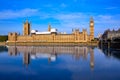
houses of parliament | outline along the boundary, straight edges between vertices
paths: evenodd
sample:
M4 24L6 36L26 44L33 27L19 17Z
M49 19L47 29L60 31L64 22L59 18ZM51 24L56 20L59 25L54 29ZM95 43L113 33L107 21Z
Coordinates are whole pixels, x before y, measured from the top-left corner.
M89 41L94 40L94 21L92 17L91 16L89 24L90 32L89 34L86 29L83 29L81 33L79 30L80 29L73 29L71 34L66 34L64 31L64 33L56 31L58 30L54 28L53 29L49 23L48 28L48 30L44 32L40 32L37 30L32 30L29 22L27 20L24 24L23 29L23 35L19 35L19 34L15 32L13 33L9 33L8 36L8 41L6 42L11 43L27 42L31 43L35 42L42 43L48 43L46 42L51 43L82 43L91 42Z
M90 68L93 69L94 67L94 47L90 47L78 46L66 46L68 47L64 46L8 46L8 52L10 56L16 56L22 54L23 54L23 64L25 64L27 66L31 63L32 59L39 59L41 58L48 59L48 62L52 62L58 60L57 57L58 59L59 55L64 54L70 54L72 57L73 58L76 60L80 60L80 58L84 60L88 60L89 58L90 62Z

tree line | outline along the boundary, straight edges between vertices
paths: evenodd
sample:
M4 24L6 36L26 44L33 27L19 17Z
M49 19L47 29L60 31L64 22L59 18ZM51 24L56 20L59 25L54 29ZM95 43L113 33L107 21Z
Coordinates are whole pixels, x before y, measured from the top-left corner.
M4 42L8 40L8 36L6 35L0 35L0 42Z

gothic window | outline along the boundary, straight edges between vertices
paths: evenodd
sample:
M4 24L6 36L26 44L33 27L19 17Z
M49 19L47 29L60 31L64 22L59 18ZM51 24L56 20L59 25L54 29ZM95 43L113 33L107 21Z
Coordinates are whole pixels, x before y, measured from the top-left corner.
M12 36L12 32L10 35Z

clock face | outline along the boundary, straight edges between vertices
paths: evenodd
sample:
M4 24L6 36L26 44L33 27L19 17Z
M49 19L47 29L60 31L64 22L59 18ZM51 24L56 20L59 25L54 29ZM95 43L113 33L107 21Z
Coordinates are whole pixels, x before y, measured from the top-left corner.
M93 23L89 24L92 26L93 26Z

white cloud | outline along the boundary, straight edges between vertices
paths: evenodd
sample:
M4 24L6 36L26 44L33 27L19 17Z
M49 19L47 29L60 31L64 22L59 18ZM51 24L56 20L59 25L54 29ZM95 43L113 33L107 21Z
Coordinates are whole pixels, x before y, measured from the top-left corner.
M98 15L98 17L104 20L107 20L112 18L112 16L108 15Z
M60 24L61 27L72 28L81 28L79 29L83 28L86 28L90 26L88 26L89 22L89 18L88 15L85 15L81 13L69 13L67 14L58 14L53 17L58 20L59 20Z
M73 28L77 27L78 28L82 28L80 27L85 28L83 27L88 28L89 28L89 22L90 18L91 14L90 16L91 12L90 14L86 14L81 12L76 12L72 13L61 13L49 14L51 13L47 14L49 13L41 15L40 19L41 17L43 19L47 19L51 18L55 20L57 20L57 21L59 24L59 26L69 28L67 27ZM93 17L96 25L94 26L99 26L104 27L102 26L106 27L104 26L111 26L109 25L114 26L120 26L120 18L119 20L120 14L111 15L109 14L110 15L106 14L101 14L95 15L93 12Z
M57 19L62 20L73 20L82 18L86 18L86 15L85 15L81 13L69 13L67 14L58 14L54 17Z
M120 16L119 14L115 15L99 15L95 16L95 20L97 20L94 22L101 24L107 24L105 25L114 24L120 24L120 20L118 19Z
M50 16L50 17L59 21L59 24L54 24L55 27L58 28L59 31L64 31L71 32L72 28L79 28L81 32L83 28L87 29L89 34L89 24L90 16L91 15L82 13L78 12L80 13L62 13L51 15ZM110 29L114 29L112 28L117 29L118 29L120 25L120 21L119 19L120 15L118 14L114 15L103 14L99 15L93 15L93 16L95 23L95 36L97 36L99 31L99 33L101 33L105 30L109 28Z
M86 28L89 32L89 26L90 14L92 14L95 22L95 26L96 30L95 32L99 32L99 30L104 31L105 29L110 27L110 28L114 28L115 27L120 26L120 18L119 20L120 14L112 15L105 14L105 15L103 14L95 15L95 13L89 13L75 12L65 13L53 12L55 13L51 12L50 13L44 12L39 12L38 9L32 9L28 8L26 9L18 10L14 11L16 10L10 10L0 11L0 19L12 19L21 18L33 16L37 16L40 17L40 20L37 21L42 21L42 19L44 24L33 23L37 25L33 25L33 29L41 28L37 30L42 30L42 31L48 28L47 27L46 21L48 20L55 29L56 27L59 31L63 31L70 32L72 31L72 28L79 28L81 32L83 28ZM63 5L65 4L60 4ZM45 28L42 27L44 26ZM48 6L50 6L49 4ZM104 29L102 29L103 27ZM106 27L107 26L109 27Z
M89 29L89 24L90 16L89 15L85 15L85 14L78 12L80 13L63 13L49 14L45 14L40 16L41 19L49 19L50 18L55 20L58 22L52 22L51 26L52 25L55 29L56 28L60 31L65 32L63 31L70 33L71 33L73 27L74 28L79 28L81 32L83 28L90 30Z
M82 13L61 13L49 14L51 13L47 14L49 13L45 13L41 15L40 14L40 19L42 19L46 20L50 18L58 21L58 23L62 24L66 24L65 25L69 23L73 25L74 24L76 24L87 23L85 22L89 23L90 16L89 15L85 15ZM87 21L88 21L89 22L87 22ZM54 23L54 22L53 21L53 23ZM68 27L68 26L67 25L67 27Z
M117 9L119 7L108 7L104 9L110 10L113 9Z
M27 17L35 15L38 11L39 10L35 9L25 8L27 9L17 10L10 10L0 11L0 19L11 19L16 18Z
M63 2L60 6L63 8L67 7L68 6L64 3Z

